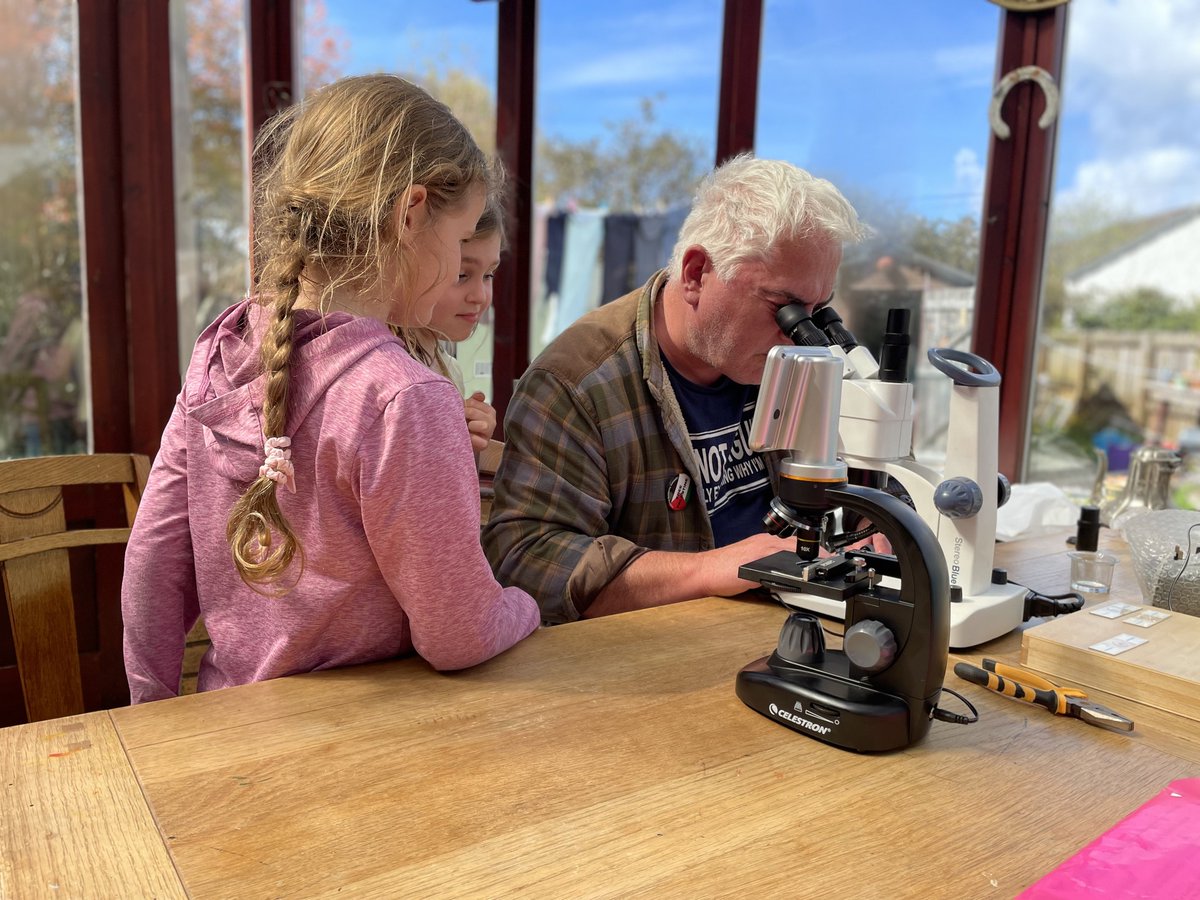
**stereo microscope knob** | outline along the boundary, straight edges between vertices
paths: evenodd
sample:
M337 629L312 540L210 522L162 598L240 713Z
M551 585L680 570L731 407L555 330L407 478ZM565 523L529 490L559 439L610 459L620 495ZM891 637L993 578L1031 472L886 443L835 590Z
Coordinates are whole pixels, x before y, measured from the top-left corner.
M846 630L843 639L843 650L852 663L860 669L869 673L881 672L892 664L896 656L897 646L893 633L883 623L876 620L864 620L856 623Z
M997 507L1002 507L1007 503L1011 496L1011 485L1009 479L1002 473L998 473L998 484Z
M934 495L934 505L942 515L953 519L974 517L983 508L983 497L981 487L974 480L961 476L957 476L943 481L936 487Z

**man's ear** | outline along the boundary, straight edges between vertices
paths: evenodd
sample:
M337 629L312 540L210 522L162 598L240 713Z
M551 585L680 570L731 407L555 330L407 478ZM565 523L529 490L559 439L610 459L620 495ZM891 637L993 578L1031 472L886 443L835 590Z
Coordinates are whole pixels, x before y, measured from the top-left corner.
M428 222L429 216L428 191L424 185L413 184L397 202L394 214L398 225L403 222L403 230L408 231L422 228Z
M704 276L712 271L711 261L703 247L696 245L692 245L685 250L682 257L680 277L684 299L689 305L694 307L698 304Z

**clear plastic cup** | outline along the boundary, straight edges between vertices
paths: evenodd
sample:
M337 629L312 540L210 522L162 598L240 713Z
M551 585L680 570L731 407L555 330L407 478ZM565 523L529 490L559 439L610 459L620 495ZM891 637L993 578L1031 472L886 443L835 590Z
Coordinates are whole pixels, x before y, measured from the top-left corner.
M1102 551L1072 551L1068 553L1071 560L1071 590L1087 593L1109 593L1117 557Z

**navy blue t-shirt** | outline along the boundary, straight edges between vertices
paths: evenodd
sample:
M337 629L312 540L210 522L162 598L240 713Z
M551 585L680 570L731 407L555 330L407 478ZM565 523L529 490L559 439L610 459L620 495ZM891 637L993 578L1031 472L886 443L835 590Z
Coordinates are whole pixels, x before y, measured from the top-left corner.
M679 374L664 357L663 362L686 423L693 451L703 483L697 487L711 520L716 546L725 546L760 532L773 494L766 462L762 454L749 450L748 439L759 387L738 384L723 376L712 386L696 385Z

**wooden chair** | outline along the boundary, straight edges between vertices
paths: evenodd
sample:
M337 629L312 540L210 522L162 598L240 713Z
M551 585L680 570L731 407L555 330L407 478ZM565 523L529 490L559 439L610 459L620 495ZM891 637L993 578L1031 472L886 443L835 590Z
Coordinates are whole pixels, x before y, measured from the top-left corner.
M84 709L68 554L68 548L127 543L150 468L150 460L144 455L99 454L21 459L0 462L0 563L26 713L30 722L82 713ZM63 505L63 486L117 484L123 487L126 527L67 530Z
M499 465L504 446L503 441L491 440L487 448L479 453L478 463L481 500L481 525L486 524L492 504L494 493L493 479Z

